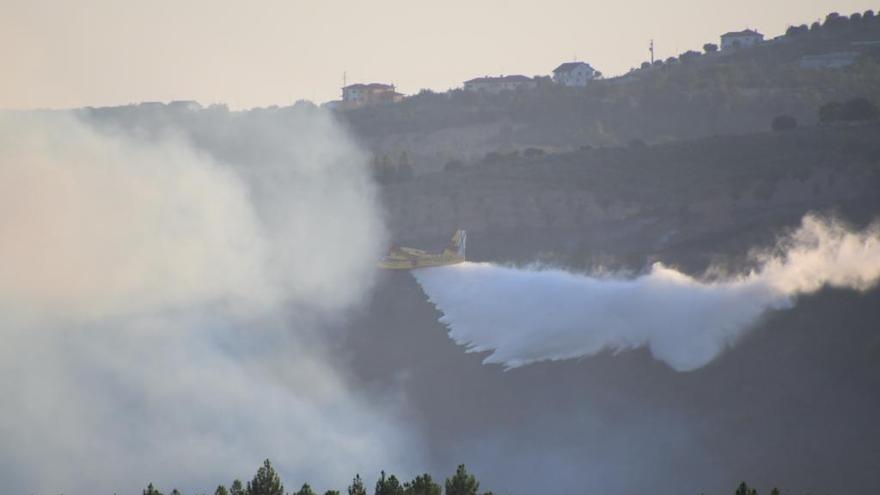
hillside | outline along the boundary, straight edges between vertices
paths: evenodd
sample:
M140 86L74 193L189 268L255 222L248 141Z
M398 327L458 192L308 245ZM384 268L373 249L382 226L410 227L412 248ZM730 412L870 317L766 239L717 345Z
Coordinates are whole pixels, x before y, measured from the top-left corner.
M536 147L557 151L572 150L584 145L600 146L621 145L637 139L655 143L732 133L747 133L768 129L774 115L789 114L805 126L817 123L819 106L827 102L861 96L880 102L880 20L872 15L850 20L845 17L830 18L822 25L789 29L789 34L754 47L731 52L692 52L616 78L597 81L585 88L566 88L544 81L534 90L513 91L495 95L473 93L457 90L442 94L426 91L398 103L340 112L340 116L376 155L393 157L406 151L418 172L438 170L451 161L474 162L488 153ZM855 53L855 64L838 69L813 69L800 67L800 57L841 52Z
M577 266L590 263L590 256L637 254L643 263L646 256L666 252L680 253L689 245L711 239L729 252L744 248L780 226L794 224L807 212L835 212L862 223L880 211L880 123L854 126L820 126L792 131L716 137L660 145L586 149L558 154L502 155L459 170L430 174L384 188L391 230L401 240L442 243L455 228L466 228L471 234L473 254L481 258L529 261L536 251Z

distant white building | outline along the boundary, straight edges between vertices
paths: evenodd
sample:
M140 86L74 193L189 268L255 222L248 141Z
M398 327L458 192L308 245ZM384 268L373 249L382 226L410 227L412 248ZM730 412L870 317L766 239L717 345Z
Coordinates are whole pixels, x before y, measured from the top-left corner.
M571 87L584 87L592 80L598 77L599 73L588 64L584 62L570 62L562 64L553 71L553 80L558 84Z
M807 69L836 69L846 67L855 63L860 55L860 52L836 52L816 55L806 55L801 57L800 62L800 67Z
M747 47L761 43L764 39L764 35L756 31L749 29L743 30L745 31L729 32L721 35L721 50L728 50Z
M464 82L464 91L483 92L493 94L497 94L501 92L519 89L532 89L537 86L537 82L533 79L523 75L510 75L504 76L492 77L488 76L469 80Z

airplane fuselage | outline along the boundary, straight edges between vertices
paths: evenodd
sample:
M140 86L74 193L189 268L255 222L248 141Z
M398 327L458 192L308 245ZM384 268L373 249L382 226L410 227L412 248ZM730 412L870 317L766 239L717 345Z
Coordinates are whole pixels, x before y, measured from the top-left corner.
M394 247L378 264L381 269L404 270L452 265L465 262L465 252L466 232L460 229L454 235L448 247L438 254L431 254L419 249L404 247Z

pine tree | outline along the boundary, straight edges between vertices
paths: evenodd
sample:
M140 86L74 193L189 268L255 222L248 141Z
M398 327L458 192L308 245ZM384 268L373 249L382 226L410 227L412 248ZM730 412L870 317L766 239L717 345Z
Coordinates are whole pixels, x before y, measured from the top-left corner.
M326 495L340 495L340 492L337 490L328 490L323 494Z
M162 495L162 493L154 487L152 483L149 483L146 489L145 488L142 492L143 495Z
M348 495L368 495L361 478L358 473L354 478L352 484L348 488Z
M472 474L468 473L464 464L458 466L456 473L452 478L448 478L445 482L445 491L446 495L477 495L479 488L479 483Z
M401 486L399 481L393 474L387 477L384 471L381 471L381 475L376 484L374 495L404 495L403 487Z
M430 474L424 474L416 477L413 481L409 482L404 485L404 495L441 495L441 488L438 484L434 482Z
M778 488L774 487L771 492L770 495L780 495L780 490L779 492Z
M215 489L214 495L230 495L228 490L227 489L224 485L219 485L216 490Z
M174 488L171 493L170 495L181 495L180 491L175 488Z
M757 490L749 487L743 480L738 487L734 495L758 495Z
M244 489L241 480L235 479L230 486L229 495L247 495Z
M248 483L246 495L284 495L284 491L283 486L278 475L273 468L270 461L267 458L259 469L252 481Z
M312 489L308 483L306 483L302 485L301 489L293 494L294 495L317 495Z

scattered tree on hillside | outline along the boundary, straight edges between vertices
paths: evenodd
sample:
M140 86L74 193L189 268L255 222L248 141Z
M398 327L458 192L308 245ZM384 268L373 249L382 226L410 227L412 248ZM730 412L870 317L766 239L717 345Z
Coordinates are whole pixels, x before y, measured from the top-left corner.
M263 464L258 470L252 481L248 483L247 490L247 495L284 495L284 489L279 477L272 466L270 461L266 459Z
M707 43L703 45L703 49L706 54L714 53L718 51L718 45L714 43Z
M679 58L682 62L689 62L695 60L701 56L699 52L692 50L688 50L680 55Z
M797 36L809 32L809 28L806 24L802 24L798 26L789 26L784 34L787 36Z
M775 487L771 490L770 495L780 495L780 490L779 492L778 488Z
M351 485L347 488L348 495L367 495L367 492L365 488L362 479L357 473L353 480Z
M836 12L832 12L827 15L823 24L823 27L834 29L844 27L848 22L848 18L840 15Z
M464 464L458 466L456 473L445 481L445 495L477 495L479 488L479 482L475 479L474 475L468 473Z
M647 69L651 67L651 63L647 61L643 61L640 67L642 69Z
M329 490L325 491L324 495L340 495L340 492L337 490Z
M230 486L229 495L246 495L245 488L244 490L243 484L239 479L235 479Z
M404 488L404 495L441 495L441 489L440 485L434 482L430 474L425 473L425 474L418 476L410 482L405 483Z
M214 495L229 495L229 491L227 489L224 485L219 485L216 489L214 493Z

